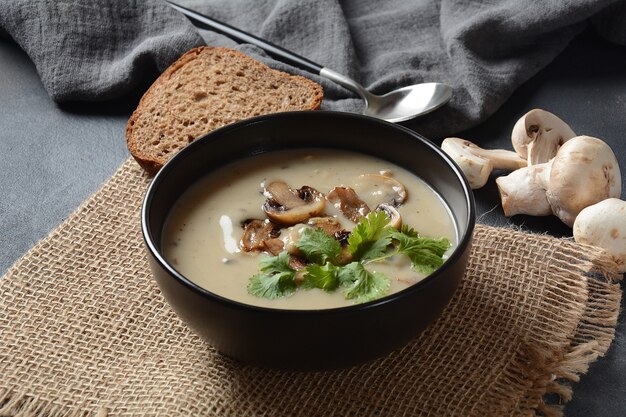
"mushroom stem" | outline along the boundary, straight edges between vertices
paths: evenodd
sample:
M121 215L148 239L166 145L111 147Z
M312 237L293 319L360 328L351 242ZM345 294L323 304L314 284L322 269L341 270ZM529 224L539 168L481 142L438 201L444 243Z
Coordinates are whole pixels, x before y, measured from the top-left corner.
M546 169L549 169L549 164L545 164L535 165L522 168L513 172L508 175L497 178L496 182L500 195L505 216L509 217L518 214L527 214L537 216L544 216L552 214L551 208L546 196L546 192L542 175Z
M514 152L501 149L491 150L484 149L469 141L459 138L451 137L444 140L441 146L442 150L448 154L459 166L468 180L472 189L480 188L485 185L493 169L516 170L526 166L527 162Z
M555 115L547 111L540 109L533 109L520 118L513 127L511 138L512 144L515 150L522 158L527 159L529 165L539 164L547 162L556 155L559 148L568 140L576 136L572 129L562 120Z

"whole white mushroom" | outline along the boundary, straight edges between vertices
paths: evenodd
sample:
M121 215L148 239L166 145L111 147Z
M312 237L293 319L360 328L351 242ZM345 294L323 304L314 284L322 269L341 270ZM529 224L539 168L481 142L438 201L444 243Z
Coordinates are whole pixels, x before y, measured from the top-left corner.
M609 146L602 140L588 136L578 136L567 141L559 150L550 165L546 196L554 214L560 218L564 223L571 227L576 217L582 209L608 198L621 198L621 175L617 159Z
M478 189L485 185L493 169L516 170L527 165L526 160L522 158L514 152L501 149L490 150L482 148L470 141L464 139L453 137L444 139L442 143L441 147L459 166L468 180L472 189Z
M605 250L615 261L619 266L621 272L626 272L626 201L615 198L609 198L593 205L587 207L580 212L576 218L573 227L573 234L576 242L587 244L599 247Z
M548 163L534 165L515 171L507 176L496 179L506 216L517 214L544 215L551 213L557 216L571 228L577 215L584 208L608 198L619 198L621 194L621 175L617 160L611 148L602 140L587 136L579 136L571 139L561 146L555 157Z

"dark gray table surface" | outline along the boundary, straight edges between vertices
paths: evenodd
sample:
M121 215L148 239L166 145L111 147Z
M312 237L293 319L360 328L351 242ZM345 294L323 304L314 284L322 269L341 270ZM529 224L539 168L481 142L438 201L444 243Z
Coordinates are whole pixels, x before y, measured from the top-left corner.
M5 40L0 40L0 211L0 274L40 239L59 224L109 177L128 155L124 140L125 124L139 98L139 90L123 99L99 104L76 103L58 106L51 102L40 82L34 66L18 46ZM551 64L519 89L500 110L480 126L457 135L476 142L487 148L510 148L510 132L516 120L527 111L537 107L552 111L569 123L576 133L602 138L613 147L622 168L622 182L626 183L626 48L603 41L590 30L580 36ZM574 398L565 408L567 417L587 416L604 417L626 415L626 324L621 316L615 341L606 356L595 362L574 388ZM520 215L510 219L503 217L496 188L491 180L489 185L475 193L480 222L495 225L515 224L532 231L547 232L559 236L571 235L571 231L555 218L535 218Z

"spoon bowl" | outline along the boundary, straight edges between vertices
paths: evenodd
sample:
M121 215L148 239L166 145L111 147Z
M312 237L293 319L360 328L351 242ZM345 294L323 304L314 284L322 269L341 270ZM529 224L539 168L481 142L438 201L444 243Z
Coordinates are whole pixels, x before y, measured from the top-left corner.
M452 96L452 91L450 87L444 84L438 83L423 83L405 87L395 90L381 96L375 95L370 93L366 100L366 107L363 112L364 115L375 117L394 123L406 121L418 116L426 114L435 110L442 106L450 100Z
M409 120L433 111L447 103L452 97L452 88L442 83L424 83L412 85L397 89L382 95L375 95L353 80L327 68L322 68L318 74L356 93L365 100L365 107L362 114L395 123Z
M407 86L380 96L372 93L355 81L343 75L274 44L234 27L177 4L167 1L172 7L182 13L195 23L223 34L239 42L249 43L258 46L274 58L328 79L356 93L365 100L365 108L362 114L392 122L400 122L409 120L433 111L447 103L452 98L452 88L444 84L438 83L424 83Z

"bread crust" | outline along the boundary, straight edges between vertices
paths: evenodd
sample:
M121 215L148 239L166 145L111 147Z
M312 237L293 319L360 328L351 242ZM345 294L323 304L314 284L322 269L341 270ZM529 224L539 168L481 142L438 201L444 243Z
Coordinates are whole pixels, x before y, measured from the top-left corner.
M159 124L155 120L152 126L139 126L137 122L150 109L154 110L154 103L161 93L161 88L167 85L174 74L205 54L220 54L226 62L230 61L251 66L260 71L267 71L268 76L297 83L301 87L309 91L309 96L305 98L308 103L305 107L295 107L280 111L297 110L316 110L320 108L323 98L323 91L320 85L309 79L301 76L289 74L269 68L264 64L236 50L220 47L203 46L192 49L184 54L164 71L144 94L135 110L129 119L126 126L126 138L127 146L131 154L140 166L152 177L177 150L163 157L148 154L141 146L145 144L145 137L140 137L140 130L148 128L159 131ZM259 114L265 114L275 112L273 109L267 109ZM259 93L263 93L263 86L255 86L259 88ZM243 120L249 117L242 117L233 121ZM165 115L160 122L167 122ZM186 139L189 143L197 138ZM249 85L254 86L253 79ZM205 134L214 129L209 129Z

